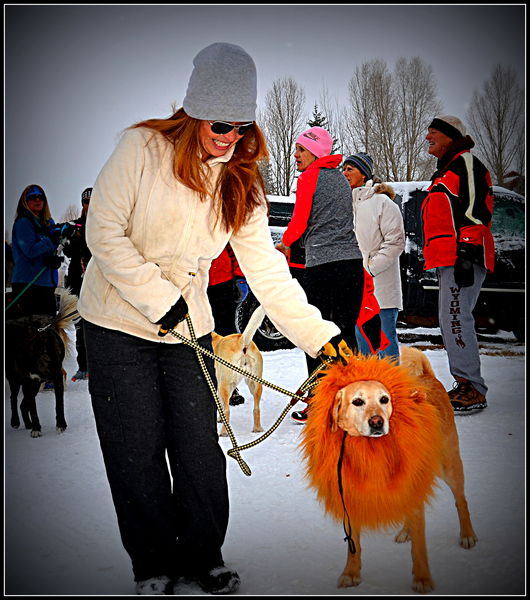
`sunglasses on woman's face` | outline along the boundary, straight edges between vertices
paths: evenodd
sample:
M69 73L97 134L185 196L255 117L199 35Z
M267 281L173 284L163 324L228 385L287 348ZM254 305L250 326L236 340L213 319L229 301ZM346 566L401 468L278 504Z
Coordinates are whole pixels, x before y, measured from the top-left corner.
M248 123L240 125L234 125L234 124L222 121L208 121L212 132L216 134L229 134L232 130L237 128L238 135L244 135L250 128L253 124L253 122Z

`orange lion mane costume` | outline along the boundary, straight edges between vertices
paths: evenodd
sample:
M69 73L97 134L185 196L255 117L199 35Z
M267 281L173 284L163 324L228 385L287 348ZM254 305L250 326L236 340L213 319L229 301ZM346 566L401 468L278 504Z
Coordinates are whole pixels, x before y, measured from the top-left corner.
M344 508L339 490L337 469L344 432L340 427L333 433L331 429L333 408L337 391L354 381L373 380L381 382L390 392L393 409L388 434L377 438L346 435L342 467L342 479L344 502L351 524L359 528L377 529L381 527L398 526L408 514L430 500L435 484L435 480L441 469L440 458L442 444L440 418L437 408L428 402L421 380L390 360L356 355L344 366L337 361L324 369L310 404L308 419L302 435L301 448L307 464L306 474L312 487L316 488L319 500L325 505L326 511L341 522L344 516Z

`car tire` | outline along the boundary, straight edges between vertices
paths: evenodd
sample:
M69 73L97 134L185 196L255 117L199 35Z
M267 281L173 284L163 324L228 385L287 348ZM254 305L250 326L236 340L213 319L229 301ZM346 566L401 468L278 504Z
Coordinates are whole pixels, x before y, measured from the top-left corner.
M272 351L282 349L290 349L294 347L292 343L276 329L268 317L265 317L262 323L254 336L253 340L261 351ZM235 317L236 325L236 329L239 334L243 332L251 316L258 305L258 302L254 295L249 291L246 298L236 308Z

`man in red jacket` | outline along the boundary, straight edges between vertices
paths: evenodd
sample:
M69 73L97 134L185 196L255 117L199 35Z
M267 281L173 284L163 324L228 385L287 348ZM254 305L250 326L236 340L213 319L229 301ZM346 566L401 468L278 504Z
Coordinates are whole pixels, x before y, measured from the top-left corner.
M470 151L475 145L473 140L468 136L461 120L453 116L437 116L429 126L427 137L429 154L438 157L437 168L422 207L424 270L436 269L439 283L439 321L441 332L448 355L449 369L456 381L449 395L455 412L469 412L485 408L487 387L481 375L480 356L472 311L476 305L487 271L493 271L494 246L491 228L493 197L491 176L486 168Z

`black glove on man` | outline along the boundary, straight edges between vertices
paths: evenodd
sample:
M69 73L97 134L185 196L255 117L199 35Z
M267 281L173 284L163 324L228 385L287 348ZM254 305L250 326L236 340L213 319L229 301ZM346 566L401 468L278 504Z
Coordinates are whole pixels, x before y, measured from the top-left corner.
M44 258L44 262L45 266L49 268L54 270L59 269L64 259L62 256L58 256L54 254L53 255L49 255L45 257Z
M168 333L169 329L173 329L181 322L185 319L189 311L187 303L182 296L179 299L163 317L155 323L160 324L160 328L158 334L160 337L164 337Z
M320 351L319 356L328 358L339 359L343 364L347 363L349 358L353 356L353 352L346 341L345 341L341 335L337 335L324 345Z
M477 261L478 255L477 249L480 248L472 244L466 243L459 243L457 247L457 256L454 267L454 276L456 284L460 287L469 287L473 285L474 281L474 265Z

